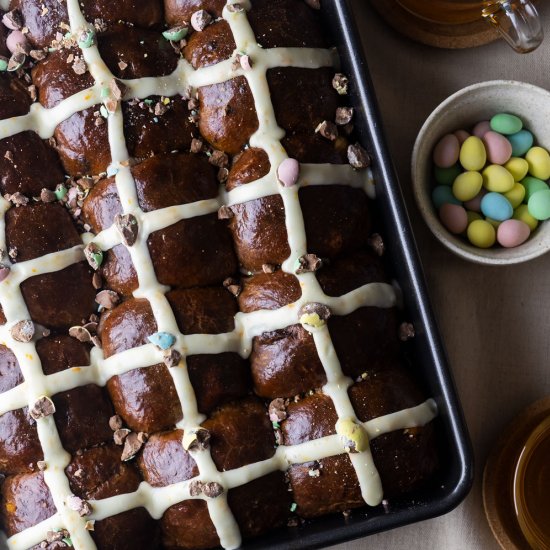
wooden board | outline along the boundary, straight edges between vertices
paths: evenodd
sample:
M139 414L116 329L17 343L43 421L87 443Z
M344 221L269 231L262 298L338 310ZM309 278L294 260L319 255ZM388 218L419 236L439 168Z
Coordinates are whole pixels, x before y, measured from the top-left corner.
M435 47L450 49L460 49L480 46L494 41L499 38L499 33L486 22L482 20L472 23L457 25L438 24L416 17L403 8L394 0L371 0L371 4L385 21L397 31L418 42Z
M507 427L490 456L485 467L483 479L483 499L486 516L493 533L503 550L527 550L531 548L522 535L514 509L512 480L519 455L528 436L541 421L550 415L550 396L536 402L525 410Z

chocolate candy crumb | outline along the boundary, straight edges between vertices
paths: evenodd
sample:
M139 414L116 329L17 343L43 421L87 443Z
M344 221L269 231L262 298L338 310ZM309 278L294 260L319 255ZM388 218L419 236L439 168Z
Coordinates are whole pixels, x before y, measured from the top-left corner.
M115 431L120 429L123 427L123 423L122 418L118 415L113 415L109 420L109 426L111 430Z
M80 516L83 517L92 514L92 508L90 504L85 500L75 495L71 495L67 497L66 504L68 508L79 513Z
M415 337L415 330L413 324L409 322L403 322L399 327L399 339L404 342L409 340Z
M208 26L212 20L212 16L205 10L198 10L192 14L191 19L191 25L193 29L200 32L204 30Z
M30 342L34 336L35 330L33 322L29 320L23 320L14 324L9 330L11 335L13 339L19 342Z
M132 214L126 214L122 215L118 214L120 215L115 216L115 225L121 236L125 245L129 247L133 246L136 242L139 230L138 223L136 217Z
M55 413L56 410L53 402L50 398L46 396L41 396L35 403L29 412L31 417L36 420L49 416Z
M301 274L309 272L314 272L318 270L322 267L323 263L319 257L314 254L309 253L302 256L297 260L298 266L295 271L296 274Z
M359 169L368 167L370 164L370 158L368 154L364 148L360 144L356 143L348 146L347 153L349 164L353 167Z

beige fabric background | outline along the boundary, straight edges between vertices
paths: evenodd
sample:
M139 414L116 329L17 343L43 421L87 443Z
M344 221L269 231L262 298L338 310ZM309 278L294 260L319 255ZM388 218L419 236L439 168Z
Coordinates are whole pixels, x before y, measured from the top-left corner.
M503 78L520 80L550 88L550 2L540 1L547 37L543 46L533 53L523 56L516 54L502 41L479 48L459 51L438 50L417 44L399 35L385 24L365 0L354 0L353 5L382 113L384 127L408 206L425 271L429 290L458 387L475 450L476 476L474 488L463 504L446 516L335 547L339 550L356 550L366 548L401 550L431 549L436 550L495 550L499 549L486 522L481 499L481 477L486 458L496 439L513 417L531 402L550 394L549 324L550 294L550 254L522 265L503 268L480 267L457 258L441 246L428 230L415 207L410 188L410 157L416 134L426 117L445 98L464 86L479 81Z

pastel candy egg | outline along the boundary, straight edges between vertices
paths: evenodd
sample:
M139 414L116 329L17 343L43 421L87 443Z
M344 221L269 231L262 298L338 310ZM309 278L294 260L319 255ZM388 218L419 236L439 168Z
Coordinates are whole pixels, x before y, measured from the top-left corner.
M548 189L548 185L543 181L534 177L528 176L521 181L525 189L525 194L524 201L527 203L532 195L537 192L543 190Z
M508 199L499 193L491 192L484 196L481 202L481 210L483 215L496 221L503 221L512 217L513 213L513 209Z
M527 224L519 220L514 219L510 219L501 223L497 231L497 240L502 247L510 248L518 246L525 242L529 237L530 233L530 229Z
M465 130L460 129L452 133L457 137L460 145L470 136L470 133L469 133Z
M523 201L525 197L526 191L524 186L520 183L516 182L511 190L503 194L509 201L514 209L518 207Z
M452 166L447 168L442 168L434 165L434 175L435 179L438 184L451 186L456 178L461 172L461 169L458 163Z
M531 231L533 231L537 228L539 221L530 214L528 210L528 205L523 204L516 208L514 212L513 219L516 219L522 221L528 225Z
M468 225L474 221L477 220L481 220L483 219L481 215L477 212L471 211L469 210L468 209L467 214Z
M490 122L488 121L480 121L473 127L472 132L473 135L479 137L479 138L483 138L486 133L491 130Z
M467 237L472 244L480 248L490 248L495 243L496 237L495 229L491 224L484 220L475 220L468 226L467 233Z
M450 187L444 185L435 187L432 192L432 201L436 209L439 210L443 204L448 203L459 205L462 203L459 200L455 198Z
M501 165L506 163L510 158L512 154L512 147L510 142L505 137L498 133L491 131L487 131L483 137L483 141L486 149L487 157L490 163Z
M524 158L513 157L504 164L504 167L511 173L516 182L523 180L527 174L529 169L528 163Z
M512 155L515 157L521 157L532 147L534 140L533 134L525 129L523 129L518 132L514 134L506 136L508 140L512 146Z
M546 220L550 218L550 189L546 189L535 193L529 198L528 205L528 211L535 219L540 220Z
M290 187L296 184L298 179L300 170L300 166L297 160L293 158L287 158L281 162L277 169L277 176L279 183L285 187Z
M487 190L483 188L482 188L478 195L472 199L468 201L465 201L464 206L466 208L469 210L477 212L481 212L481 201L483 197L487 194Z
M460 234L466 230L468 223L468 219L466 211L462 206L446 203L439 210L439 216L442 223L452 234Z
M6 40L6 45L10 52L15 53L19 47L24 49L27 43L27 40L24 34L19 30L13 30L8 36Z
M478 195L483 185L483 177L478 171L467 171L457 176L452 186L453 195L460 201L469 201Z
M493 219L488 217L486 217L485 220L486 221L492 225L495 229L496 230L502 222Z
M529 173L533 176L543 180L546 180L550 178L550 155L547 150L541 147L533 147L525 154L525 159L528 163L529 167Z
M460 145L456 136L452 134L446 134L436 145L433 152L433 160L437 167L446 168L450 167L456 163L459 157Z
M462 145L460 148L460 153L459 157L461 165L467 170L471 171L480 170L482 169L486 162L486 152L485 147L481 139L475 136L470 136Z
M490 124L492 130L501 134L510 135L515 134L521 130L523 126L523 124L520 118L514 115L505 113L501 113L492 117Z
M504 167L496 164L493 164L486 167L482 172L483 178L483 186L489 191L493 192L504 193L512 189L515 183L514 178L511 173L507 171Z

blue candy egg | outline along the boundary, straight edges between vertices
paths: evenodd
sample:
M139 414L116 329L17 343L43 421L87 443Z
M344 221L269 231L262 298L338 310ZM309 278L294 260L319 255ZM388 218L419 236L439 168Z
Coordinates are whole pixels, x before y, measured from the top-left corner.
M165 332L156 332L148 337L149 341L162 350L166 350L173 346L176 341L175 336L169 333Z
M485 217L498 221L503 221L511 218L513 214L513 208L509 200L498 192L489 192L481 199L481 211Z
M444 204L449 203L459 205L463 204L459 200L454 197L451 187L445 185L441 185L434 188L432 192L432 201L436 210L438 210Z
M521 157L532 147L534 140L533 134L527 130L523 129L518 132L511 135L505 136L512 145L512 157Z

